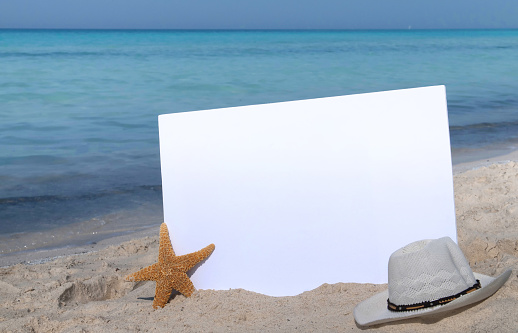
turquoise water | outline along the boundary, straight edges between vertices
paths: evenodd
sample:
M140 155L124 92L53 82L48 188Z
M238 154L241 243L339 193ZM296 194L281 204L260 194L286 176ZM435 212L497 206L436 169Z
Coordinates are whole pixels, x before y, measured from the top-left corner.
M313 98L442 84L447 86L451 140L454 161L466 160L475 152L489 154L515 149L518 139L518 30L392 31L118 31L0 30L0 238L79 224L96 225L96 229L129 232L139 228L138 218L132 223L99 218L108 214L120 214L143 207L149 221L141 224L153 225L161 222L161 188L157 119L160 114L193 110Z

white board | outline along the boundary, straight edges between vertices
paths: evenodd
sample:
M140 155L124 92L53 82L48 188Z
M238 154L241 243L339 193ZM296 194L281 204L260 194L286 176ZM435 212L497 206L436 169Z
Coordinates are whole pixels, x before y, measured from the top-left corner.
M273 296L295 295L327 283L347 282L386 283L388 257L397 249L416 240L448 236L456 240L454 200L445 86L428 87L288 102L159 115L160 147L165 221L168 226L173 246L178 255L194 252L211 243L216 245L215 251L191 278L197 289L218 289L241 288Z

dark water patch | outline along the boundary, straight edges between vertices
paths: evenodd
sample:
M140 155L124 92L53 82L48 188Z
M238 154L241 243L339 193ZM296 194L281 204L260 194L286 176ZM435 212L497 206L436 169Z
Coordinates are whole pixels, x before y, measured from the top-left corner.
M43 138L27 138L16 136L3 136L0 145L17 146L33 145L54 144L59 143L61 140L54 139L54 140L45 137Z
M96 125L103 126L114 127L124 129L136 129L143 128L156 127L146 123L131 123L119 121L111 120L107 121L99 121L95 122Z
M4 82L0 83L0 89L16 88L20 88L25 89L31 86L30 85L30 84L23 82Z
M507 93L501 93L487 89L483 95L484 96L467 96L463 99L462 96L448 96L448 107L449 111L455 113L459 111L467 110L473 113L484 113L491 117L491 113L503 109L515 113L518 108L518 97Z
M141 206L153 205L161 216L162 196L161 186L138 186L130 188L113 189L109 191L72 196L46 195L41 196L6 198L0 199L0 234L9 234L39 231L60 227L108 214L114 211L129 209L134 209Z
M1 157L0 160L3 165L21 165L32 164L36 165L40 164L49 165L55 165L64 164L68 163L68 159L55 156L47 155L29 155L31 156L13 157Z
M497 143L511 145L518 143L518 121L514 121L512 122L490 123L479 123L463 126L450 126L450 139L452 148L482 147L497 144Z
M0 58L18 58L22 57L29 58L56 58L79 57L89 57L96 58L110 56L125 56L130 55L126 52L114 51L110 51L104 50L102 51L76 51L44 52L0 52Z

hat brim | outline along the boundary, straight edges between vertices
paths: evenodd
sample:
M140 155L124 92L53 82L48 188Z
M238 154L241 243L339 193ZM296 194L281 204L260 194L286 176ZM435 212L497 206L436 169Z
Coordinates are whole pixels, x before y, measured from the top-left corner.
M395 312L387 309L388 289L371 297L357 305L354 310L354 317L357 323L361 326L367 326L395 321L410 318L426 316L463 307L480 301L494 294L507 280L512 272L510 268L503 273L495 278L481 274L474 273L475 278L479 280L482 287L447 304L440 306L411 311L401 312Z

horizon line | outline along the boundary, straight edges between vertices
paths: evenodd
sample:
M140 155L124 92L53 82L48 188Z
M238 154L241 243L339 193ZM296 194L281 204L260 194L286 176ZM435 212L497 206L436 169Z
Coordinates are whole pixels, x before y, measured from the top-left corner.
M444 30L442 31L453 30L459 31L466 30L518 30L518 28L414 28L408 27L410 28L0 28L0 30L57 30L80 31L161 31L429 31Z

